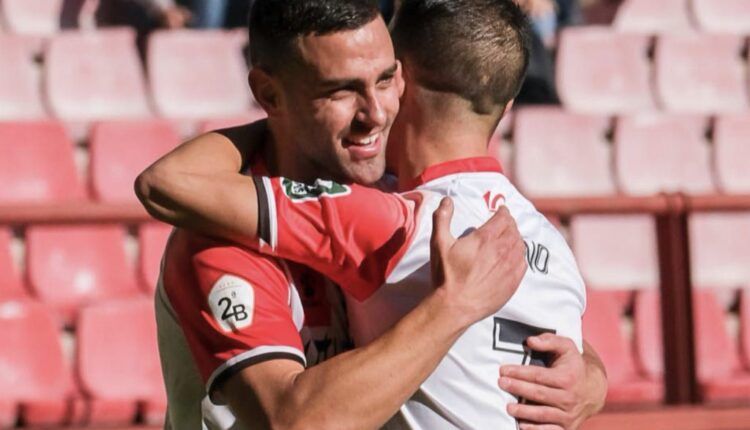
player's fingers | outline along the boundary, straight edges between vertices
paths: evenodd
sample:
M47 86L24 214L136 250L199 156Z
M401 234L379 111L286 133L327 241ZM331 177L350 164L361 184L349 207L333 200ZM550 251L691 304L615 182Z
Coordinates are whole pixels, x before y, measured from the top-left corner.
M563 407L569 404L569 394L563 390L521 380L502 377L498 381L498 386L502 389L518 397L520 397L532 402L544 405L556 407Z
M519 421L543 424L547 424L564 426L568 416L560 409L547 406L523 404L517 403L519 404L508 404L507 409L508 413Z
M500 367L500 377L513 379L554 388L565 388L567 381L562 372L538 366L505 365Z
M545 333L540 335L527 338L526 343L532 350L543 352L552 352L559 356L568 353L579 353L573 341L569 338L549 333Z
M519 430L565 430L565 428L561 426L557 425L549 424L543 424L523 423L519 423Z
M477 229L477 231L490 237L499 237L508 229L509 225L514 224L514 221L509 211L505 206L501 206L493 215L490 219Z
M452 235L450 231L450 225L454 209L452 199L448 197L444 197L441 201L438 207L433 214L433 226L431 242L432 248L441 252L451 246L456 239Z

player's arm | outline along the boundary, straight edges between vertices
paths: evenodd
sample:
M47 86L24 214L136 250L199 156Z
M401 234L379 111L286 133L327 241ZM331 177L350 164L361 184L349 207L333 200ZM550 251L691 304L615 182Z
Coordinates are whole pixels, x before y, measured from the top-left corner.
M567 338L550 334L528 338L528 346L534 350L553 354L554 358L550 367L508 365L501 367L499 383L500 387L512 394L529 400L537 404L508 404L508 410L511 415L526 422L520 426L524 429L549 428L554 429L575 430L589 417L600 411L604 405L607 389L607 377L603 363L591 345L584 341L583 346L583 355L579 353L573 341ZM549 427L541 427L542 423Z
M493 313L507 301L516 290L526 270L523 242L507 209L500 210L487 224L456 241L451 235L449 228L453 205L446 199L435 213L432 244L432 263L435 291L387 332L367 346L343 353L307 370L293 360L273 360L250 366L229 378L218 390L243 422L250 423L264 422L267 426L279 429L373 429L382 426L414 392L434 369L461 333L473 323Z
M155 218L178 227L185 228L209 236L237 241L244 237L253 238L257 229L257 200L252 180L239 173L252 153L260 147L265 137L266 129L265 120L251 124L204 134L181 145L154 163L138 176L135 182L135 193L148 212Z

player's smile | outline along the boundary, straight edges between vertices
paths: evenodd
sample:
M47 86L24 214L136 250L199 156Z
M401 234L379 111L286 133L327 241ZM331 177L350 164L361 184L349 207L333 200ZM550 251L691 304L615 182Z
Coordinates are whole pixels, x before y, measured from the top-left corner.
M343 146L349 153L353 161L360 161L372 158L377 156L381 153L384 140L383 132L378 132L368 136L362 137L346 137L342 139Z

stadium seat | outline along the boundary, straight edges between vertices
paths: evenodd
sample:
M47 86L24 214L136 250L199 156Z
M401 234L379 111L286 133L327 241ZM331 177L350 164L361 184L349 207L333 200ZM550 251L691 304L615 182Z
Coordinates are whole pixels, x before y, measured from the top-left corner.
M744 114L740 115L727 115L717 118L714 127L713 139L714 143L714 160L718 187L722 192L739 194L750 193L750 171L747 167L747 161L750 157L750 119L750 115Z
M655 108L651 89L651 74L648 55L650 41L647 35L618 33L605 27L582 27L564 29L560 37L558 50L556 79L559 95L565 107L572 110L589 113L607 114L649 110Z
M19 416L27 426L44 426L69 424L74 421L74 401L71 388L71 375L64 358L58 335L57 328L48 309L37 302L0 302L0 342L3 346L0 350L0 428L12 427Z
M135 295L139 291L134 269L127 261L124 248L124 232L121 227L114 225L76 225L72 226L32 226L27 229L27 270L31 288L39 299L55 307L65 325L74 325L76 312L80 306L99 300Z
M50 36L58 32L63 0L2 0L0 3L0 16L4 16L7 28L13 33L40 36Z
M85 193L77 175L73 157L73 145L68 138L62 125L53 121L0 123L0 176L5 184L0 189L0 204L55 202L81 200L85 198Z
M92 189L94 198L102 202L119 203L138 203L133 190L133 184L137 175L152 163L175 147L180 143L180 137L167 120L144 120L142 121L123 121L98 123L93 127L90 144Z
M229 128L254 122L267 117L266 111L258 107L256 108L252 108L250 111L243 115L221 118L215 118L204 121L199 125L198 133L205 133L226 128Z
M663 35L657 38L655 51L655 64L656 90L659 102L663 109L675 112L708 113L741 111L748 108L747 77L747 67L742 56L745 42L740 36L696 33L695 34Z
M712 291L704 290L693 291L694 313L693 317L696 340L696 358L697 374L703 398L707 401L719 401L739 399L747 399L750 395L750 372L741 369L737 345L730 337L725 324L724 311ZM663 349L661 329L659 292L654 291L643 291L636 294L635 309L635 335L639 360L644 371L653 378L661 378L663 374Z
M682 32L692 30L692 25L689 13L689 0L624 0L619 8L613 24L616 29L623 31L644 33L648 34L670 32Z
M142 283L146 291L152 292L155 290L159 276L162 256L164 252L167 240L172 231L172 227L164 224L156 223L149 223L141 226L139 230L140 258L140 274Z
M156 108L162 116L183 120L201 120L212 118L242 116L252 108L251 92L247 84L247 70L237 38L220 31L179 30L155 32L149 40L148 59L150 81Z
M620 314L616 297L609 292L603 291L588 291L587 296L587 307L583 319L583 336L595 349L604 363L607 370L608 384L607 403L650 403L660 401L663 397L663 385L660 379L649 380L639 373L634 363L633 352L621 329Z
M135 118L145 117L150 115L143 72L135 45L135 35L133 30L122 28L85 32L63 32L51 40L46 51L45 75L46 91L50 107L56 116L70 122L85 122L97 120Z
M741 349L741 356L745 369L750 369L750 289L743 289L740 295L739 322L740 343Z
M166 395L164 391L157 346L156 326L152 300L138 299L123 301L112 301L87 307L82 310L78 327L77 369L83 389L89 400L90 424L126 424L134 421L138 413L147 423L152 425L160 423L163 419L166 408ZM112 342L112 332L117 334L116 342Z
M587 286L592 289L619 292L623 309L629 304L632 290L645 289L656 289L660 285L658 253L655 220L650 215L577 215L571 219L570 226L572 248Z
M2 228L0 231L0 303L15 300L23 300L28 298L28 294L24 288L12 258L11 253L10 235L8 230Z
M45 116L40 90L39 73L33 61L33 54L27 42L21 36L6 35L0 34L0 120L14 120L37 119Z
M703 288L714 289L723 304L729 306L733 303L738 289L750 288L750 241L737 238L750 238L750 212L730 212L728 213L694 213L689 216L689 240L691 277L694 288Z
M705 139L706 123L705 118L691 115L659 115L646 114L620 118L615 128L615 169L619 189L627 194L636 195L650 195L662 192L711 193L714 189L710 165L710 149Z
M745 34L750 33L750 3L746 0L692 0L692 9L695 20L700 28L705 31L710 32Z
M610 120L603 116L589 116L565 112L556 108L527 108L518 110L516 114L514 130L514 179L520 189L530 196L539 197L580 196L614 195L615 191L611 169L611 150L606 138Z

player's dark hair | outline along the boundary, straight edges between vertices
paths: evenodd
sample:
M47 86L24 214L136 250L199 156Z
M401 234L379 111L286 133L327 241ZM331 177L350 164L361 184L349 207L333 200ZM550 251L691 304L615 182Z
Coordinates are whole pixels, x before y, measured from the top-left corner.
M404 0L394 20L392 33L397 55L409 68L417 84L434 91L454 93L471 102L475 111L481 114L489 114L496 106L503 106L516 96L522 84L529 61L529 24L522 10L511 0Z
M336 32L360 28L380 15L377 3L372 0L256 0L251 9L248 23L250 43L250 53L252 65L263 67L272 71L282 64L288 63L294 53L293 42L299 37L310 35L324 35Z

